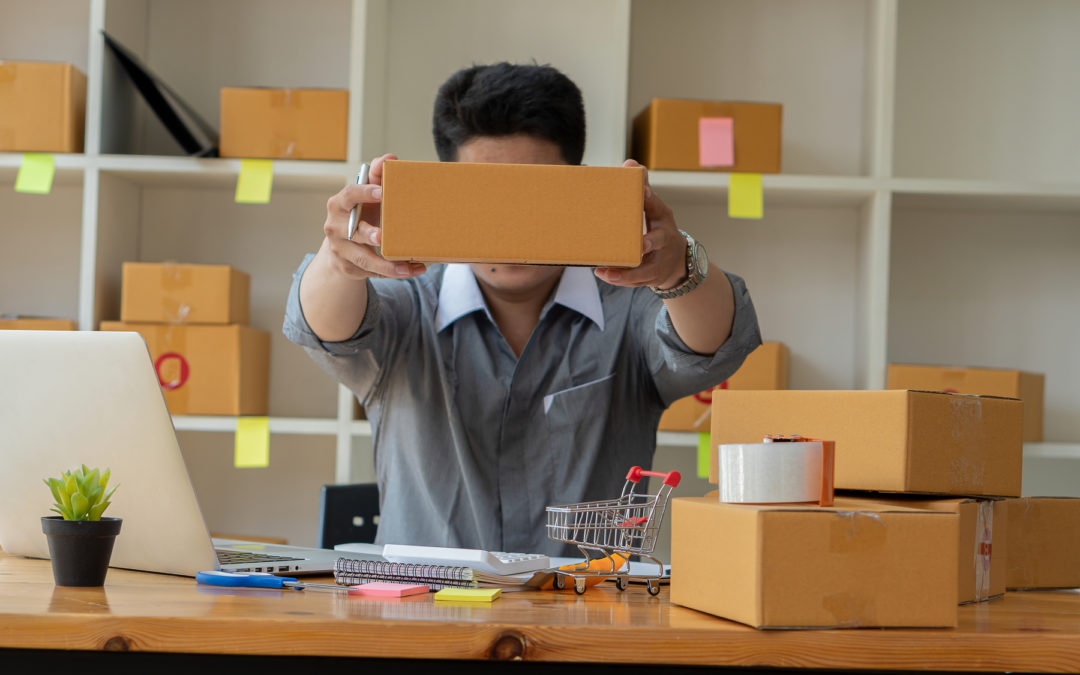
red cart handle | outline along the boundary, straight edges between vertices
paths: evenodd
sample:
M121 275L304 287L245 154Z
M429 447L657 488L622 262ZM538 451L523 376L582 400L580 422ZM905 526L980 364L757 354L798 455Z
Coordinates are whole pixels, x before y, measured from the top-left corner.
M634 466L629 471L626 478L629 481L636 483L640 481L642 476L651 476L664 478L663 483L672 487L677 487L681 480L681 474L677 471L672 471L667 473L651 471L647 471L638 466Z

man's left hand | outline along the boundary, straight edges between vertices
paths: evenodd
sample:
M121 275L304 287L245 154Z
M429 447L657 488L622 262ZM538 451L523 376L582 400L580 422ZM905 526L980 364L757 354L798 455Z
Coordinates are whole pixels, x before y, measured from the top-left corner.
M651 189L646 171L644 193L644 210L647 230L643 237L643 255L641 264L634 268L618 268L606 267L596 268L595 273L598 278L613 285L629 287L648 286L663 289L673 288L687 279L686 248L688 243L676 226L672 210ZM623 167L642 167L635 160L625 160Z

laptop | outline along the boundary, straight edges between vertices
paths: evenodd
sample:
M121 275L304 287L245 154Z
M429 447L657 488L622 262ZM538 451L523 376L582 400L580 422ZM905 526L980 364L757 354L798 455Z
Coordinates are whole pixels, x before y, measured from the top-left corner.
M0 331L0 492L4 497L0 511L0 547L9 554L48 559L49 551L39 518L51 515L52 495L42 480L83 464L112 471L111 484L119 486L105 515L124 519L115 543L110 565L114 567L187 576L206 570L257 571L294 575L330 572L337 557L382 561L377 545L365 552L348 552L230 540L212 540L205 525L145 342L139 334L123 332Z

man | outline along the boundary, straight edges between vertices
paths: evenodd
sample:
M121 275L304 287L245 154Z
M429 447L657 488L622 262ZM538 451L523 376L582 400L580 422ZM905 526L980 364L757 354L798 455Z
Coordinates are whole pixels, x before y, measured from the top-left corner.
M711 387L729 377L760 342L756 315L742 279L701 263L702 253L676 226L671 210L646 186L643 202L649 230L643 237L643 263L634 269L597 269L485 264L432 266L386 261L378 255L382 167L389 154L373 161L369 185L350 185L328 200L323 245L295 272L284 325L285 336L304 347L323 369L356 392L372 423L381 512L377 541L564 555L570 548L546 539L544 506L618 497L630 466L651 466L658 418L671 401ZM435 142L441 161L559 164L581 164L585 137L584 107L577 86L552 67L502 64L467 68L451 76L437 94L434 118ZM345 236L352 206L361 205L361 222L351 242Z

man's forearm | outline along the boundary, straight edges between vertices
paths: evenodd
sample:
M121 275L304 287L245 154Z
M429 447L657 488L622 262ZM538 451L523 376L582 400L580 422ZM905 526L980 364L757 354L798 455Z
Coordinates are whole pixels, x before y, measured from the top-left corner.
M686 345L695 352L702 354L712 354L727 340L731 332L735 310L733 290L725 273L714 265L710 265L709 275L700 286L685 295L664 301L676 332Z
M338 342L353 337L365 316L367 304L367 289L366 280L348 278L333 269L328 243L325 239L323 244L304 272L299 288L300 302L304 317L311 329L319 339L325 342Z

